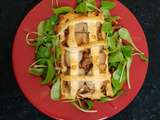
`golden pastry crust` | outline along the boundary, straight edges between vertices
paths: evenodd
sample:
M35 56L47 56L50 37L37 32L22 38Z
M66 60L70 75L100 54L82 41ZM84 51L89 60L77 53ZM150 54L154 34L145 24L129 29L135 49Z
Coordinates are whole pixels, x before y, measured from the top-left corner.
M97 26L98 24L102 25L104 21L104 17L101 13L97 14L96 12L92 12L85 15L82 14L70 13L61 16L61 19L56 27L56 31L60 37L61 45L60 45L62 53L61 58L62 68L62 72L60 76L61 80L61 99L72 99L81 98L100 99L101 97L108 96L113 96L113 92L111 82L111 75L108 68L108 52L106 48L104 47L106 46L105 35L102 31L100 31L101 39L99 39L97 32L98 32L98 28ZM83 59L84 59L90 63L91 61L91 68L89 68L89 73L81 75L79 70L85 71L85 69L80 68L80 60L83 61ZM99 55L102 51L105 57L105 62L101 65L100 64L100 60ZM82 51L86 50L86 49L90 51L88 58L83 58L82 55ZM75 33L76 33L80 34L79 38L83 44L78 45L77 40L78 39ZM76 30L77 28L83 26L83 29L79 28L80 29ZM103 73L101 69L100 71L100 65L103 69ZM77 27L75 26L79 24L79 26ZM81 35L85 35L82 38ZM105 87L104 91L102 88ZM92 60L89 62L90 58ZM67 55L64 54L67 52ZM86 65L88 65L87 62ZM66 33L67 30L67 35Z
M59 24L55 27L55 31L58 33L60 33L64 31L68 26L77 24L78 23L87 21L90 22L95 21L103 23L104 21L104 17L102 13L99 13L96 17L96 13L94 12L92 13L90 13L86 15L82 14L73 13L69 13L65 15L61 15L60 18Z

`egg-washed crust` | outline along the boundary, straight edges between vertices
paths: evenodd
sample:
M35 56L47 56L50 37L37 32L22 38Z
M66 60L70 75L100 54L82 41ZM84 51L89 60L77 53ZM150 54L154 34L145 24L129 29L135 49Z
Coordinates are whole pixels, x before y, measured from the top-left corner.
M88 90L89 90L91 85L94 90L92 92L84 93L86 94L80 96L83 98L98 99L105 96L113 96L113 92L111 82L111 75L109 71L108 64L108 51L106 47L105 34L102 30L102 39L98 39L97 34L97 23L103 24L104 20L104 17L102 13L91 12L93 13L82 14L72 13L68 13L64 15L61 15L60 18L59 24L55 27L55 31L56 31L60 38L60 46L62 54L61 55L61 63L62 71L60 76L61 82L61 99L75 99L81 97L77 95L79 90L85 86L86 85ZM79 75L79 53L85 49L90 49L91 53L92 61L93 65L92 70L92 74L90 75ZM77 42L75 36L75 25L79 23L86 23L88 27L89 38L89 42L90 43L79 46L78 47ZM105 71L102 73L100 73L99 65L99 54L102 49L106 56L105 63ZM67 68L64 62L64 55L66 51L69 53L70 67L70 72L69 74L65 74L65 72ZM66 41L65 30L68 29L67 46L63 44L62 44L65 39ZM68 87L66 87L64 83L68 83ZM102 92L102 88L103 88L105 92Z

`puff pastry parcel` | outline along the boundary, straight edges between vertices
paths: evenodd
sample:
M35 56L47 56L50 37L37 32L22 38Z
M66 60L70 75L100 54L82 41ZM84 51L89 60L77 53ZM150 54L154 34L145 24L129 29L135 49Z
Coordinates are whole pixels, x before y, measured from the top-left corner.
M91 13L85 14L83 14L69 13L61 16L60 19L59 23L56 27L56 31L60 37L60 47L62 52L61 57L61 63L62 71L60 75L61 83L61 99L72 99L81 98L100 99L101 97L108 96L113 96L113 92L111 82L111 75L108 68L108 50L106 49L105 34L101 29L101 27L104 21L104 17L100 12L99 14L94 12Z

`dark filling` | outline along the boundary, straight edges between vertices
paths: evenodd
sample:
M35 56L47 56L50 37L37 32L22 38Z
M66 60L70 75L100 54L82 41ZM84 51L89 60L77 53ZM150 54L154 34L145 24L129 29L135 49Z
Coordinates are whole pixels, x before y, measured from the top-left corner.
M64 54L64 65L68 67L70 66L70 63L69 52L65 51Z
M70 63L69 52L65 51L64 54L64 62L63 60L64 64L64 67L65 65L66 69L63 73L66 75L69 75L70 73Z
M97 36L98 40L103 40L102 35L102 29L101 31L102 27L101 23L97 23Z
M78 46L85 45L83 44L88 44L89 42L89 38L88 27L86 23L79 23L75 25L75 38Z
M85 73L86 76L90 70L91 70L93 66L92 61L92 59L90 55L90 51L88 48L86 51L85 49L82 53L82 58L79 65L79 68L84 69Z
M80 97L84 97L82 98L87 97L88 92L89 93L93 94L95 92L95 88L94 84L90 81L86 82L85 81L82 85L82 87L81 85L77 92L77 96Z
M71 89L71 82L69 81L63 81L63 87L65 92L70 93Z
M101 91L105 96L106 94L106 86L107 82L105 81L104 81L102 86L101 87Z
M68 39L69 32L69 28L67 28L64 32L65 39L66 40L62 41L62 45L66 47L68 47L67 41Z

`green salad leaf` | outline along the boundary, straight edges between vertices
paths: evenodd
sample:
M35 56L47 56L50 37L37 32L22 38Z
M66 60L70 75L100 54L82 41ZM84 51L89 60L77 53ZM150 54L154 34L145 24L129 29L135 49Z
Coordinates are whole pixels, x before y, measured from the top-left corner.
M55 15L59 16L58 15L67 13L73 11L73 8L68 6L63 6L65 7L54 8L53 11L55 14Z
M125 77L126 79L125 75L127 75L123 72L125 72L126 63L122 64L119 64L117 69L113 74L112 79L115 81L119 81L117 82L122 83L126 80ZM113 86L114 86L114 85L113 84Z
M106 40L108 44L107 45L107 46L110 51L110 53L116 52L119 48L118 44L117 46L119 40L118 36L119 37L117 32L115 32L115 34L114 32L112 36L107 36L106 39L108 40Z
M58 17L56 16L51 16L49 19L41 21L38 26L37 29L37 30L39 37L41 37L48 34L54 34L53 27L56 23L57 25L58 19Z
M117 23L117 21L121 18L118 16L109 16L105 18L105 21L109 22L113 22Z
M109 34L113 32L112 25L112 23L110 22L104 22L102 26L102 30L106 33Z
M77 2L78 4L76 8L75 9L76 12L78 13L82 13L91 12L95 10L95 9L99 9L96 7L96 3L95 0L78 0Z
M46 59L48 66L48 68L46 76L44 80L41 80L41 84L47 84L52 81L53 77L54 77L55 73L56 72L54 67L53 66L52 61L50 59Z
M110 11L108 9L100 8L105 18L108 18L110 15Z
M82 2L84 0L76 0L78 4Z
M113 97L107 97L109 96L101 97L98 101L103 103L113 101L119 97L123 92L124 91L120 90L119 91L115 93Z
M36 58L37 59L46 58L50 58L51 54L50 49L49 49L46 47L40 46L37 51Z
M115 94L121 90L125 81L126 81L126 70L125 72L126 63L122 63L124 64L119 64L117 70L113 73L112 78L112 84L114 92L114 94Z
M40 25L38 27L38 33L40 33L42 35L48 34L52 34L53 32L52 27L53 27L50 20L48 20L40 22Z
M129 32L126 28L122 28L118 31L121 38L128 41L132 46L139 54L140 58L146 62L147 60L148 62L148 59L141 50L138 49L133 42L131 36Z
M120 30L118 31L121 38L128 41L130 43L132 43L132 39L130 34L126 28L120 28L122 29L118 29Z
M44 68L40 68L30 67L28 71L30 74L37 76L42 76L44 73L45 69Z
M45 21L41 21L38 26L37 29L38 34L43 35L44 29L44 27Z
M84 112L97 112L97 110L91 110L94 104L92 100L88 99L84 98L86 99L77 99L74 101L72 101L72 103L75 107Z
M88 110L92 108L93 106L93 101L92 101L88 99L85 100L85 101L87 104L86 110L87 108Z
M132 47L128 45L127 46L123 46L121 47L123 55L124 56L126 60L131 58L132 56L132 51L133 53L132 48Z
M97 112L97 110L93 110L84 108L82 105L81 101L79 100L77 101L72 102L73 105L78 109L83 112L89 113L93 113ZM92 102L92 101L88 103L92 105ZM78 103L78 101L79 101L79 102Z
M105 38L107 39L107 43L109 43L107 45L110 50L115 50L116 48L117 42L115 38L114 40L112 36L110 37Z
M85 13L87 11L86 4L87 3L81 3L76 7L75 11L78 13Z
M127 65L126 69L127 73L127 80L128 88L130 89L131 88L130 81L130 69L132 61L132 58L128 58L127 61Z
M54 68L51 60L49 59L41 58L39 59L30 66L28 71L29 71L30 74L37 76L44 76L44 80L41 81L41 84L47 84L52 81L53 78L55 74L55 68Z
M51 97L53 100L57 100L60 99L61 92L60 91L60 87L61 83L60 85L60 79L56 79L56 81L54 85L52 86L51 93Z
M109 10L114 8L115 7L115 3L114 2L106 1L103 0L101 3L101 8L105 10Z
M122 52L121 49L117 50L116 52L109 54L109 63L122 62L124 61L124 57Z
M96 3L95 0L87 0L86 3L87 11L90 12L94 11L94 10L99 8L96 7Z
M105 96L106 97L102 97L97 101L102 102L108 102L109 101L109 97Z
M57 24L58 22L58 16L51 16L50 19L52 27L53 26Z

